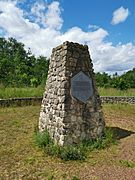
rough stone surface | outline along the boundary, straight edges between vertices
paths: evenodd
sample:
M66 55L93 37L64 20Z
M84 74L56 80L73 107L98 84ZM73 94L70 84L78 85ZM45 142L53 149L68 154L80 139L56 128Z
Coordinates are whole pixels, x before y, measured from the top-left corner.
M46 85L45 91L42 102L40 115L39 122L39 129L41 132L47 129L54 140L54 142L62 146L65 145L70 145L75 143L79 143L81 141L85 139L91 139L99 137L102 135L105 125L102 111L101 110L101 103L99 95L96 88L92 62L89 53L88 48L85 44L84 46L77 43L66 42L61 45L53 49L50 62L48 77ZM85 103L72 96L71 89L71 80L77 73L82 72L88 77L92 80L92 87L93 92L91 96L87 100Z

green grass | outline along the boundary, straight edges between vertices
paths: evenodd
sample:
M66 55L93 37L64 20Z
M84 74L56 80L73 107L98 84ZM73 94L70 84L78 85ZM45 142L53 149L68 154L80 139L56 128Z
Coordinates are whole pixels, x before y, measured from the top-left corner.
M37 131L36 133L35 131L35 142L38 147L43 148L52 143L52 140L48 132L49 131L46 131L42 133L41 133Z
M85 141L81 142L80 144L69 146L60 147L60 146L54 144L53 141L50 136L47 130L46 130L43 132L42 133L36 132L35 137L35 141L36 143L39 147L44 149L47 154L60 158L63 160L67 161L72 160L85 160L87 156L86 154L91 151L92 151L96 149L101 150L99 149L104 149L109 147L113 144L116 144L116 140L114 138L113 132L109 129L105 129L104 135L102 138L98 138L93 140Z
M35 139L33 138L35 131L35 127L37 127L40 109L40 106L27 106L25 107L10 107L0 108L0 179L58 179L62 180L71 179L99 179L108 177L106 173L108 172L103 170L109 168L110 174L114 172L114 167L116 173L117 169L122 172L127 170L127 167L118 161L124 157L119 153L122 153L122 147L129 148L128 150L124 150L129 154L129 150L134 149L134 135L129 136L126 138L121 139L121 143L116 146L111 146L107 148L103 148L99 150L98 148L93 151L88 151L87 158L83 161L66 161L66 162L55 156L50 155L45 151L35 145ZM130 130L131 131L135 131L135 125L134 121L135 117L135 105L104 105L103 109L105 116L107 126L115 126ZM134 150L131 158L126 157L126 160L131 163L130 160L134 158ZM58 149L55 147L53 147L51 153L53 154ZM134 170L132 167L130 170ZM102 178L100 175L101 172Z
M103 106L103 110L108 113L109 113L113 116L116 116L114 115L118 116L122 116L126 117L135 116L135 105L123 104L104 104ZM114 113L115 111L116 113L116 114Z
M126 160L121 160L119 161L121 165L129 168L135 168L135 162L133 162Z
M113 88L98 88L98 89L100 96L135 96L135 89L128 89L125 91L120 90Z
M41 133L37 132L36 131L35 137L35 141L37 146L41 148L49 155L60 158L67 161L70 160L84 160L85 158L84 148L83 148L80 146L71 146L61 147L57 145L54 144L53 141L50 136L47 130Z
M23 97L42 97L43 95L44 89L43 87L31 88L33 87L18 88L10 88L12 87L7 88L1 87L0 90L0 99L16 98Z
M43 96L44 88L43 86L40 86L36 88L29 87L21 88L13 88L9 87L5 88L1 86L0 89L0 99L14 98L21 97L41 97ZM99 88L99 94L102 96L135 96L135 89L128 89L127 91L123 91L112 88Z
M74 175L73 180L79 180L79 179L76 175L75 177Z

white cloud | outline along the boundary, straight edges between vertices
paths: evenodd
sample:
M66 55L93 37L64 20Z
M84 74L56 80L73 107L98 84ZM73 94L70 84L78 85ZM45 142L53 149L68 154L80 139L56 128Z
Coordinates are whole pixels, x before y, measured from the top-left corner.
M44 6L39 6L42 4L35 4L31 9L30 16L32 12L37 18L34 23L24 17L24 11L17 7L15 2L7 1L0 1L0 27L6 32L6 36L12 36L25 44L26 48L30 47L33 53L38 56L43 55L49 57L51 53L52 48L66 41L71 41L89 45L90 54L93 60L95 71L104 72L102 71L111 72L122 72L131 69L135 66L135 46L131 43L123 44L121 43L115 46L110 42L106 42L106 37L110 35L106 30L102 28L92 29L89 31L84 31L78 27L73 27L68 30L64 33L61 32L61 27L63 21L61 17L61 12L58 1L52 2L50 5L44 4ZM44 26L39 26L43 23L44 21Z
M99 26L90 24L89 23L88 28L89 28L93 30L99 29Z
M114 46L110 43L103 43L95 47L94 45L92 46L91 47L93 59L95 60L94 63L96 72L97 71L115 72L119 72L128 70L133 68L134 66L135 68L135 46L131 43L126 43L128 44Z
M35 22L38 23L43 24L41 25L45 26L45 11L47 7L47 3L44 2L44 1L38 2L39 1L35 2L31 9L32 16L33 15L36 17Z
M125 21L129 15L129 11L128 8L126 9L122 7L120 7L120 8L114 11L113 14L112 20L111 23L113 25L115 25Z
M39 28L38 24L32 23L28 20L30 19L24 19L23 16L23 11L16 7L16 6L15 2L9 1L0 1L0 27L1 27L5 30L6 30L8 36L12 36L17 38L27 36L29 34L33 33L39 29Z
M61 17L60 18L61 12L59 5L59 2L55 1L53 2L49 5L48 4L48 8L45 18L45 23L47 27L52 28L58 30L62 27L63 21Z
M84 32L81 28L75 27L74 27L70 29L62 35L61 36L61 40L64 41L75 41L80 43L84 43L87 44L89 42L94 42L92 41L100 43L108 34L108 32L101 28L95 31L91 32Z

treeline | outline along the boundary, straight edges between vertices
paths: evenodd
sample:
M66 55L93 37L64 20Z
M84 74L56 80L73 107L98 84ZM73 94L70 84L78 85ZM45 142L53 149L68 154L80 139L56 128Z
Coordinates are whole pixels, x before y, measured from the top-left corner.
M48 72L49 65L49 61L46 57L42 56L36 58L31 52L30 49L27 51L24 49L24 45L13 38L10 38L6 40L5 38L0 38L0 85L1 85L5 87L9 86L16 87L32 86L35 87L39 85L45 84ZM135 88L135 67L134 69L120 76L118 76L116 72L113 76L111 76L104 72L105 73L96 73L96 78L97 86L106 88L109 87L117 88L122 90L126 90L128 88Z
M112 76L111 76L104 72L105 73L96 73L96 78L97 86L100 87L108 88L109 87L116 88L121 90L125 90L129 88L135 88L135 68L132 69L134 70L131 70L125 73L120 76L116 75L118 74L116 73Z
M7 41L5 38L0 38L0 85L7 87L8 86L16 87L33 86L37 86L45 83L47 77L49 62L46 57L41 56L37 58L31 53L30 48L27 52L24 48L24 45L13 38L9 38Z

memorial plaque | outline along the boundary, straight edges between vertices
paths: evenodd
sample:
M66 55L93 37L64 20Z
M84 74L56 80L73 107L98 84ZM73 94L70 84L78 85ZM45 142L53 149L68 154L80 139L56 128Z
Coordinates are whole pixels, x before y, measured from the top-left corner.
M71 80L71 92L72 96L81 101L85 103L89 98L90 97L93 95L93 91L92 80L81 71L82 72L80 72L74 76Z

